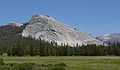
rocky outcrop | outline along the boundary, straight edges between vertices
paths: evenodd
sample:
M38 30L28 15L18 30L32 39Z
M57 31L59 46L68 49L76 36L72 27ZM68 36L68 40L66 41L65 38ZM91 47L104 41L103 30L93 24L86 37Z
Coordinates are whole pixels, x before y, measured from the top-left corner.
M98 39L106 43L112 42L110 43L116 42L120 42L120 33L114 33L112 34L105 34L97 37L97 39Z
M81 32L77 29L71 27L62 23L51 17L47 15L34 15L28 23L28 24L24 30L23 29L22 36L26 37L30 36L37 39L41 38L41 39L49 42L53 41L51 42L55 42L59 45L64 44L68 45L66 44L73 46L77 45L75 44L81 45L94 44L101 45L104 43L100 41L91 36L91 35Z
M15 26L19 27L24 25L22 24L20 24L15 22L9 21L7 25Z

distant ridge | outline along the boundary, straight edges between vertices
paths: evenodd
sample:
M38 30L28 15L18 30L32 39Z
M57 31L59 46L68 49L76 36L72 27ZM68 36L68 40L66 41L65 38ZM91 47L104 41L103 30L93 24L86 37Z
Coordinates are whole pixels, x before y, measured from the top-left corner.
M116 42L120 42L120 33L114 33L112 34L105 34L97 37L98 39L106 43L112 42L110 43Z
M7 25L16 26L20 27L21 26L24 24L20 24L15 22L9 21Z

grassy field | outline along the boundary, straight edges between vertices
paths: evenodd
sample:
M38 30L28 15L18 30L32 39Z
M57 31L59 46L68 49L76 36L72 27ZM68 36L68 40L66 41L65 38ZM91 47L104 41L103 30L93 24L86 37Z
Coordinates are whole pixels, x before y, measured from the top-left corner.
M12 57L4 56L0 56L0 58L3 58L5 63L19 63L30 62L38 64L42 63L46 64L50 64L50 63L54 64L59 63L64 63L68 66L66 66L66 70L120 70L120 57L114 56L54 56L42 57L38 56L32 57L28 56L24 57Z

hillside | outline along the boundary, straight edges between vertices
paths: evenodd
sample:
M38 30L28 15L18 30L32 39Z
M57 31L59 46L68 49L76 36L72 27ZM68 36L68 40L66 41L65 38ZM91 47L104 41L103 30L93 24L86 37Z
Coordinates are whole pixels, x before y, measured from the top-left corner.
M73 28L69 27L69 26L59 22L52 18L48 16L38 15L34 16L33 16L31 20L28 22L21 25L20 26L13 22L6 25L0 27L0 55L2 55L6 54L9 56L37 56L35 55L44 56L86 56L111 55L115 55L119 56L120 54L120 43L115 43L107 45L100 41L89 35L79 31ZM56 43L55 41L59 41L59 39L61 43L63 43L62 45L58 44L58 42ZM63 44L65 40L67 44ZM51 42L49 41L48 40L53 40ZM72 44L70 43L68 42L72 42ZM46 39L49 39L47 40L46 42ZM88 40L90 41L85 41ZM53 22L54 20L54 24ZM82 45L81 43L82 41ZM78 42L79 41L81 42Z
M120 33L115 33L111 34L107 34L99 36L96 38L99 39L101 41L105 42L106 43L110 43L108 42L112 43L116 42L120 42Z
M33 38L39 39L40 37L43 40L50 42L55 42L59 45L63 44L67 45L67 44L71 46L76 46L76 44L81 45L94 44L98 45L102 45L104 43L96 39L90 35L83 32L81 32L75 28L69 27L71 26L65 25L66 24L60 22L53 18L47 15L35 15L29 20L28 24L24 30L23 29L22 36L26 37L31 36Z

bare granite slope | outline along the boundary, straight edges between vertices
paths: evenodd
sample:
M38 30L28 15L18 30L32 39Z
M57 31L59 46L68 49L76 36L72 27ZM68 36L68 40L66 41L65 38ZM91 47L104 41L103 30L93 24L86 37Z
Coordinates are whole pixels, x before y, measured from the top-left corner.
M94 44L101 45L104 43L100 41L91 36L91 35L81 32L80 31L70 27L71 26L66 25L62 23L47 15L34 15L28 23L28 24L24 30L23 29L22 36L26 37L30 36L37 39L41 38L43 40L51 42L51 41L55 42L59 45L61 45L61 43L66 44L73 46L74 46L78 43L80 45Z

